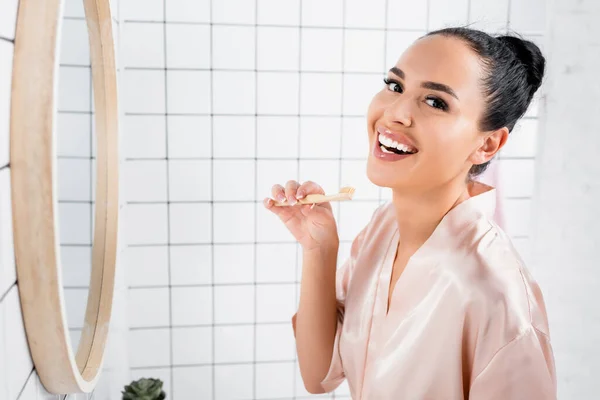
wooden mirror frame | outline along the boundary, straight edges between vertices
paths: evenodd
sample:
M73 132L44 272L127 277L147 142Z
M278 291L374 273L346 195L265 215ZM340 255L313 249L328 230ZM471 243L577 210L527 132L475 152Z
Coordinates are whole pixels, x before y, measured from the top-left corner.
M10 154L14 239L18 284L25 327L33 362L42 383L47 390L56 394L84 392L91 392L99 379L109 327L113 297L115 272L119 202L118 193L118 122L117 83L111 13L109 0L84 0L89 39L94 94L97 147L96 163L97 168L94 233L92 247L92 267L85 319L79 346L75 355L71 345L63 295L58 222L56 152L56 120L60 38L63 0L20 0L16 27L12 82L10 131Z

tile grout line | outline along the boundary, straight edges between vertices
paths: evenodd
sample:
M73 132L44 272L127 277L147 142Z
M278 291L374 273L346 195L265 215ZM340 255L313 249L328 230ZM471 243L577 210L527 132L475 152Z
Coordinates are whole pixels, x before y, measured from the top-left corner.
M210 108L209 112L210 124L210 172L210 224L211 228L210 235L211 278L210 276L211 292L211 361L210 365L211 371L211 399L216 400L216 371L215 362L216 358L215 339L215 319L216 309L215 298L215 264L214 235L215 231L214 224L214 209L215 205L214 198L214 183L215 179L214 172L214 152L215 148L214 144L215 140L214 129L214 67L213 63L214 51L213 45L214 33L213 10L213 0L209 0L209 56L210 92Z

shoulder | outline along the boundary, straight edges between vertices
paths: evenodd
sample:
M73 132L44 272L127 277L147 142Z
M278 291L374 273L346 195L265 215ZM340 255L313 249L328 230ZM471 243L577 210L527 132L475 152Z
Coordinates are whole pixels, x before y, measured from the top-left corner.
M465 272L469 288L465 292L465 303L467 307L467 319L478 333L478 341L485 340L491 348L499 348L506 344L505 339L518 337L525 331L531 329L548 338L548 324L545 306L541 290L529 271L507 234L493 223L492 228L485 234L470 256L471 260Z

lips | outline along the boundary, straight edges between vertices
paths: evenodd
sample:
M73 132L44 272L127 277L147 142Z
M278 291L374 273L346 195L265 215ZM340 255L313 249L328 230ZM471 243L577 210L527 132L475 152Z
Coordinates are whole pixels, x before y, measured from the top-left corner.
M399 132L394 132L382 126L378 126L376 130L378 134L378 140L381 136L384 139L381 143L389 147L394 147L398 148L407 152L414 153L418 152L418 149L414 143L406 136Z

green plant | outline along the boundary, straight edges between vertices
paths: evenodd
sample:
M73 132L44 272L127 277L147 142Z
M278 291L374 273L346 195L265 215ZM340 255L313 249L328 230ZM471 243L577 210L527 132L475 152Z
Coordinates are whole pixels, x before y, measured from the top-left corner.
M142 378L132 382L124 387L122 400L163 400L166 398L166 394L162 389L163 383L160 379L146 378Z

